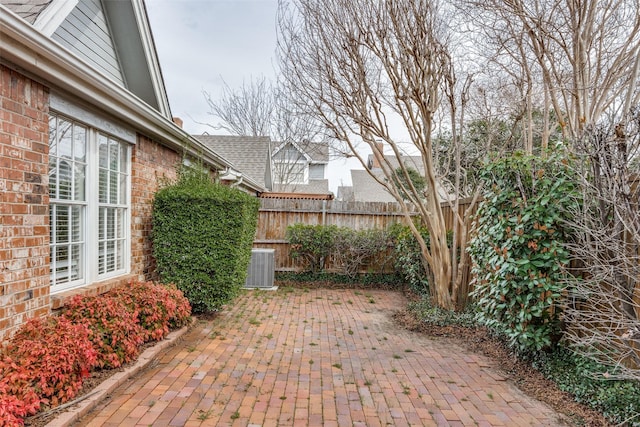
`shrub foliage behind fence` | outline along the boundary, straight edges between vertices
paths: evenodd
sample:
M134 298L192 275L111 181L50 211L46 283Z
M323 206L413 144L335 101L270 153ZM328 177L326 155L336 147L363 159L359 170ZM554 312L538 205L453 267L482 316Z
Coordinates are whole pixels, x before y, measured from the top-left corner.
M358 230L378 229L383 230L387 229L393 224L407 224L401 206L396 203L372 202L347 202L332 200L316 200L276 199L266 198L261 200L259 212L258 227L254 243L254 248L267 248L275 250L275 267L277 272L292 271L303 271L303 263L290 258L290 246L286 238L287 226L300 223L307 225L333 225ZM445 202L445 217L448 228L452 228L453 220L453 213L449 205ZM337 271L341 268L334 259L329 259L326 268L331 271ZM374 265L365 265L361 267L362 272L379 270L378 262L374 260ZM467 202L461 201L459 209L462 215ZM418 214L413 207L409 206L409 210L414 216ZM465 272L465 280L468 281L469 273Z

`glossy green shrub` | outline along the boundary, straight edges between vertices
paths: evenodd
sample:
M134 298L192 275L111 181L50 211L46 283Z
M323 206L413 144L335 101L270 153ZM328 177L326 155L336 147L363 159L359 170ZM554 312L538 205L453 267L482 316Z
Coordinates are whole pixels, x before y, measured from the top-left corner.
M213 183L204 172L191 171L182 174L177 182L162 189L156 193L153 205L153 251L161 281L165 283L175 283L188 299L194 312L208 312L218 310L237 295L245 282L257 220L259 200L239 190Z
M566 159L558 153L546 159L520 155L516 155L488 165L481 173L486 190L476 218L475 234L470 243L469 251L473 262L472 271L475 275L473 297L479 310L478 320L505 335L511 345L522 350L541 349L550 345L560 332L559 303L565 285L564 268L569 263L569 254L564 244L569 235L563 224L563 214L575 201L574 181Z
M600 412L611 421L618 425L640 426L640 385L639 381L623 380L613 380L616 374L611 367L602 365L593 360L578 355L567 348L559 347L550 352L542 352L535 354L532 358L533 365L556 384L560 389L573 395L576 401L591 407Z

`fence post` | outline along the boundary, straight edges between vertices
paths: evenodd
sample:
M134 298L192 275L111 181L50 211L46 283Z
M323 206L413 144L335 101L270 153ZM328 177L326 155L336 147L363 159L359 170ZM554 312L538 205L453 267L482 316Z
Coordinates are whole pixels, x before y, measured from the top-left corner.
M327 202L328 201L324 200L322 202L322 225L325 226L326 226L326 214Z

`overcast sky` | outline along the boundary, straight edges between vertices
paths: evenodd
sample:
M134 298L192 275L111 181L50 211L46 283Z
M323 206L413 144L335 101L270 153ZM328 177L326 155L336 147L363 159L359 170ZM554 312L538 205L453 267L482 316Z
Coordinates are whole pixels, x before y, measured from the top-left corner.
M220 95L223 81L235 88L254 77L265 76L270 78L275 76L274 54L276 46L276 20L277 0L147 0L146 5L173 116L183 118L185 131L193 134L221 132L199 123L213 123L202 91L209 92L214 98ZM332 161L327 176L330 181L330 190L336 192L337 185L350 185L349 168L362 168L358 164Z

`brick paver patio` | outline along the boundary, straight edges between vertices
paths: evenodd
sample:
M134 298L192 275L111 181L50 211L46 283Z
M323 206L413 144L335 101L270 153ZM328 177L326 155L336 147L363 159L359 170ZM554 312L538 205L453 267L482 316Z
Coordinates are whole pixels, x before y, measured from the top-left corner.
M562 426L558 415L547 406L525 395L497 373L487 358L466 351L447 341L432 340L396 327L389 316L407 302L400 293L385 291L323 290L281 290L275 292L250 290L214 319L199 321L176 346L163 352L154 365L117 390L114 395L81 421L80 425L99 426L367 426L533 426Z

